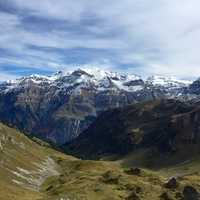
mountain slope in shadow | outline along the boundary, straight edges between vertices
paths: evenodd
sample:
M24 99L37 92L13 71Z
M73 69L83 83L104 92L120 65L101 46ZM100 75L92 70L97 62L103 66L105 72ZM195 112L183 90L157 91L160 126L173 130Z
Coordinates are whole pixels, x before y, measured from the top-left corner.
M198 154L200 151L200 107L198 103L194 104L180 102L175 100L157 100L143 103L142 103L108 111L99 116L95 122L75 140L72 143L64 145L65 151L72 154L83 158L98 159L103 157L112 155L123 156L145 149L156 155L158 154L165 155L180 155L188 157L192 155L192 152Z

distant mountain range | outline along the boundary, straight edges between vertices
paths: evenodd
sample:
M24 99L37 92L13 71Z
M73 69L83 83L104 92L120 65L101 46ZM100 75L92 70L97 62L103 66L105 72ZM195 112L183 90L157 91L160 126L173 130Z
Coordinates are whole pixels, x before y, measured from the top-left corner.
M47 76L33 75L15 80L5 82L0 85L0 120L8 124L15 126L29 134L34 135L42 139L50 141L56 144L61 145L75 138L93 122L100 113L109 109L123 107L130 104L163 98L171 98L178 99L182 101L192 100L196 101L200 92L200 79L192 82L161 76L153 76L144 80L139 76L131 74L126 74L107 71L96 69L79 69L74 71L65 73L59 72L51 76Z

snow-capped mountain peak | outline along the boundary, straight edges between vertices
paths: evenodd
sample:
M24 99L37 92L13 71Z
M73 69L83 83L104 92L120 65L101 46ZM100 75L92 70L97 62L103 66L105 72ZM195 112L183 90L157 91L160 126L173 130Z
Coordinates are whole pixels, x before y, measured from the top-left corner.
M150 77L149 77L146 82L146 83L154 86L171 87L175 88L180 87L185 87L189 86L192 82L193 81L187 80L178 79L174 77L163 76L159 75L155 75Z
M116 90L130 92L134 92L142 90L147 86L156 87L154 88L161 87L167 89L174 89L178 88L187 87L193 82L191 81L178 79L174 77L161 76L159 75L149 77L144 83L141 77L134 74L129 74L118 72L114 72L107 70L96 68L80 68L73 71L64 72L60 71L50 76L39 75L37 74L32 75L15 80L7 81L0 85L0 89L6 92L15 89L20 89L20 87L27 88L25 87L30 87L31 84L41 87L52 87L50 86L56 87L60 90L61 89L74 88L74 92L81 92L82 89L86 89L90 90L91 88L97 91L112 90Z
M72 72L71 74L77 73L81 74L81 73L92 77L93 79L100 80L107 78L113 79L116 80L125 80L126 78L127 82L129 80L135 80L142 79L138 76L133 74L129 74L129 75L124 73L109 71L111 70L106 70L98 68L82 68L84 69L79 69Z

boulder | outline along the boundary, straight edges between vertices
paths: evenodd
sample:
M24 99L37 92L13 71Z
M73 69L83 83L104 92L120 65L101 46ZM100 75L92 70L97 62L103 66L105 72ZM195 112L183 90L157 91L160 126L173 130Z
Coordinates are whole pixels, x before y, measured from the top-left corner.
M178 183L176 178L174 177L172 178L170 178L166 184L165 182L165 187L169 189L176 189L178 187Z

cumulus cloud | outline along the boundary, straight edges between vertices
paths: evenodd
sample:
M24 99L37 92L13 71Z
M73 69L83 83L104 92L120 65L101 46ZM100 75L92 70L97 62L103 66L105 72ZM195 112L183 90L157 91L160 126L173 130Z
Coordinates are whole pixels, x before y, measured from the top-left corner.
M178 0L174 1L170 0L161 0L156 2L153 0L117 0L113 1L101 0L81 0L77 1L71 0L59 0L56 4L54 0L33 1L35 0L7 0L5 4L0 2L0 26L4 28L0 28L0 50L4 52L0 57L0 65L12 64L35 68L47 67L53 70L63 69L73 65L88 64L94 63L98 65L109 64L111 68L130 71L144 75L159 74L173 75L181 77L196 77L200 75L199 39L200 28L199 24L200 18L199 8L200 4L198 0Z

